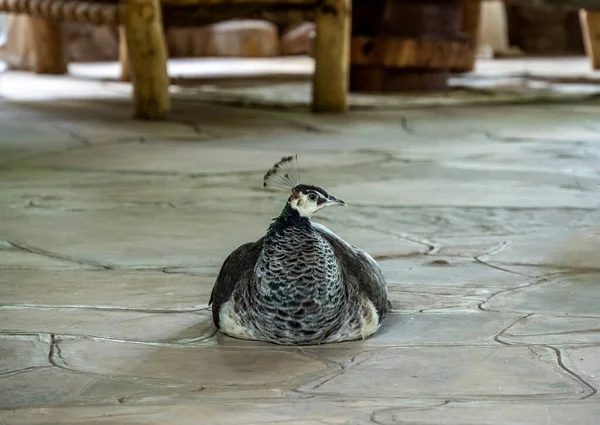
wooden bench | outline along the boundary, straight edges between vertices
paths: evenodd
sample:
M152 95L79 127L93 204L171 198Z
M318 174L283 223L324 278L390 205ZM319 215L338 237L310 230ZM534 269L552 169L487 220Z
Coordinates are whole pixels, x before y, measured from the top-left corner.
M314 48L315 69L312 86L312 110L316 112L346 112L349 78L349 57L351 32L351 0L79 0L0 0L0 10L9 13L23 13L33 17L33 47L36 60L33 66L36 73L63 74L67 72L58 21L62 20L85 22L98 25L111 24L118 25L122 39L121 58L125 73L130 72L133 85L134 116L143 119L160 119L165 117L170 110L169 79L167 72L167 55L164 26L204 25L234 18L258 18L276 21L289 18L316 21L316 36Z

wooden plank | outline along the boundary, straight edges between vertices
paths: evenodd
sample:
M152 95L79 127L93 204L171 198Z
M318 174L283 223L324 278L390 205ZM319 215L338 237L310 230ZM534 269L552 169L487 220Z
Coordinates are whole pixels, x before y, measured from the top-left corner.
M161 11L159 0L126 0L121 9L121 19L126 37L127 50L130 63L131 76L134 88L134 117L148 119L157 119L164 118L170 110L169 85L169 79L166 66L167 58L166 44L163 29Z
M431 70L465 69L471 65L475 46L469 41L435 40L400 39L382 37L355 37L351 40L351 64L368 66L375 65L392 68L425 68Z
M600 70L600 12L596 11L592 11L580 10L580 19L582 30L585 49L588 57L594 70Z
M314 44L315 71L313 79L312 102L312 109L316 112L345 112L348 107L347 100L349 88L350 45L351 31L351 0L325 0L317 10L316 23L316 38Z
M67 73L67 66L64 53L60 26L58 22L42 17L31 17L31 24L30 24L33 53L33 72L40 74L50 74L59 75Z

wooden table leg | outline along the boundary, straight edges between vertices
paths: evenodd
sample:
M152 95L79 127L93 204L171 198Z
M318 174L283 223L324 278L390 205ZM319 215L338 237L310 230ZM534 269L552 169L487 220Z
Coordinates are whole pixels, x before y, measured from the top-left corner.
M32 43L33 55L33 61L32 65L34 73L43 74L53 74L58 75L67 73L67 66L64 54L60 24L56 21L40 17L30 17L30 31Z
M167 55L165 37L162 24L162 15L159 0L125 0L121 21L124 28L132 80L134 88L134 114L136 118L151 119L157 119L164 118L170 110L169 85L169 78L167 72Z
M583 39L587 55L590 59L593 70L600 70L600 11L585 10L581 9L580 12L580 23L581 23Z
M312 107L314 112L345 112L348 108L349 74L350 58L351 20L351 0L325 0L318 9L316 20L316 37L314 47L315 71L313 81L313 90Z

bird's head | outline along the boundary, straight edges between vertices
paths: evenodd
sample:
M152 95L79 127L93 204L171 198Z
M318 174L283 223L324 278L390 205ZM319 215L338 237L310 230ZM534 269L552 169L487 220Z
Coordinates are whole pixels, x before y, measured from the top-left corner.
M291 190L291 194L287 202L287 206L296 211L302 217L310 218L316 212L328 206L346 206L345 202L327 193L323 188L316 186L300 184L299 171L297 155L283 158L267 171L264 177L263 186L266 188L273 188L287 190Z
M345 202L329 194L323 189L317 186L299 184L292 189L292 193L288 199L288 205L293 209L297 211L301 217L310 218L313 214L322 209L329 206L347 206Z

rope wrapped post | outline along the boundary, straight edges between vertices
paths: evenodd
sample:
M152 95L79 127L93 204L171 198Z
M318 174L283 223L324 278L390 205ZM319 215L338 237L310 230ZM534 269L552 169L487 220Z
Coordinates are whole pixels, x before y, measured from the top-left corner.
M167 72L167 56L166 43L162 23L160 0L125 0L121 10L121 23L125 37L134 94L134 117L145 119L160 119L165 117L170 110L169 85L169 78Z
M350 53L351 25L351 0L323 0L318 7L316 17L316 36L314 47L315 70L313 80L312 109L316 112L335 112L340 113L348 110L348 101Z
M61 32L59 23L47 18L38 16L30 17L30 30L33 52L33 71L38 74L46 74L61 75L67 73L67 66L64 53Z
M594 10L580 10L580 19L583 35L583 39L587 55L591 62L592 68L595 70L600 70L600 11Z

